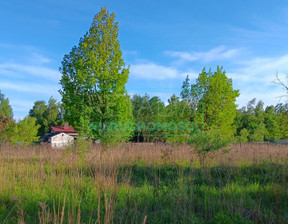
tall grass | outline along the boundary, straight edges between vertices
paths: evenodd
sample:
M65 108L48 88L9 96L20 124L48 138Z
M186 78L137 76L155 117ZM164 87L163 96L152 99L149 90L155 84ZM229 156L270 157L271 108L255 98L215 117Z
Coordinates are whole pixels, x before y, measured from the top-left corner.
M288 218L288 187L287 183L288 173L288 146L272 144L236 144L227 149L210 154L206 161L204 166L200 166L197 155L192 149L185 145L176 146L164 144L128 144L106 151L97 145L87 148L52 149L46 146L36 146L27 148L5 145L0 148L0 223L175 223L285 223Z

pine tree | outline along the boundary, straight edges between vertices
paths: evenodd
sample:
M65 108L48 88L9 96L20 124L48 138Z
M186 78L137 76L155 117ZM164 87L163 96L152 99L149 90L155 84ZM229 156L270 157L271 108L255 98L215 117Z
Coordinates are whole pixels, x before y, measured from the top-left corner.
M180 95L182 100L188 100L190 95L190 85L189 76L187 75L185 80L183 81L182 88Z

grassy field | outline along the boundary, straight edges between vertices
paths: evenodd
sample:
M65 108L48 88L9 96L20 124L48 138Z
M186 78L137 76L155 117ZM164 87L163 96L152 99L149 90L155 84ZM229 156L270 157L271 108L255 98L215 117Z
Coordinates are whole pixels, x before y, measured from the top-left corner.
M2 146L0 150L0 223L141 223L234 223L288 223L288 146L268 144L250 144L236 144L227 149L211 154L206 160L204 165L200 167L197 155L189 146L176 146L161 144L129 144L106 151L102 150L100 146L73 148L62 150L51 149L43 146L26 148L7 146Z

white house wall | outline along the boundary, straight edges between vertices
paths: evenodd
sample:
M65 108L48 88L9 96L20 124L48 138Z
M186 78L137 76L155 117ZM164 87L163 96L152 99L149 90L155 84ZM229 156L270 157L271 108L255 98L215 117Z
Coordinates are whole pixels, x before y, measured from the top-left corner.
M51 138L51 146L54 148L59 148L68 146L74 142L74 137L68 135L64 133L60 133L52 137Z

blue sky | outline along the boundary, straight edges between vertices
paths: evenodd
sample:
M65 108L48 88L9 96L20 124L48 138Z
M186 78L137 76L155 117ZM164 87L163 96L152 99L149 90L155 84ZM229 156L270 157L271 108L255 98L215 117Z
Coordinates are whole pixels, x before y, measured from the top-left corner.
M276 104L286 100L278 98L285 93L280 87L272 83L277 71L281 77L288 73L288 5L287 1L249 0L236 1L194 0L179 0L175 1L151 0L142 1L122 0L107 1L77 0L10 0L0 2L0 89L8 97L13 108L15 119L20 119L27 115L36 100L47 100L52 96L58 100L62 100L58 92L60 88L59 82L61 75L58 71L62 59L88 30L95 14L104 6L116 14L116 19L119 23L119 37L125 63L130 66L130 75L127 85L128 93L133 93L156 95L166 100L174 93L179 94L182 83L187 74L194 80L204 67L215 70L217 65L223 66L228 76L233 79L233 85L235 89L239 89L241 95L236 102L241 107L255 97L259 100L263 100L266 105Z

